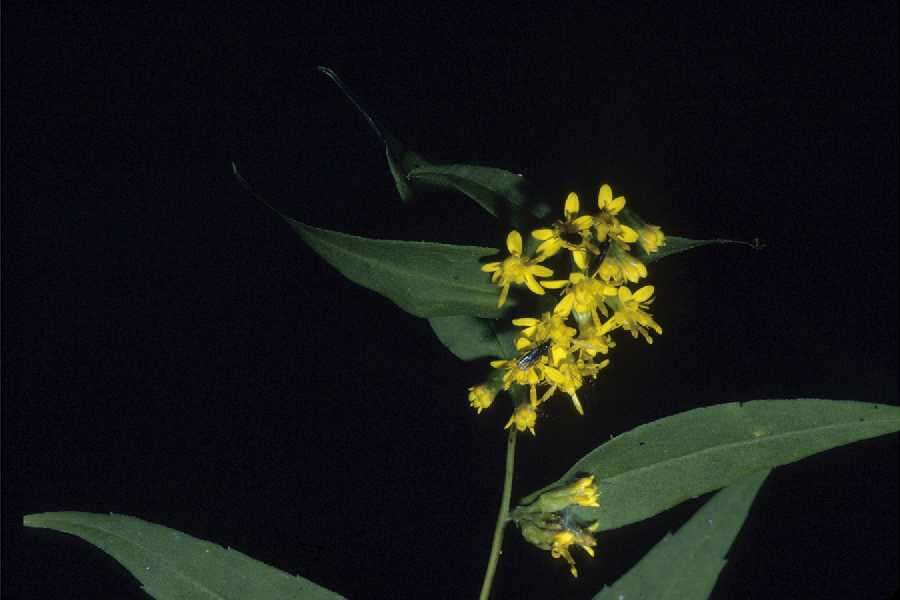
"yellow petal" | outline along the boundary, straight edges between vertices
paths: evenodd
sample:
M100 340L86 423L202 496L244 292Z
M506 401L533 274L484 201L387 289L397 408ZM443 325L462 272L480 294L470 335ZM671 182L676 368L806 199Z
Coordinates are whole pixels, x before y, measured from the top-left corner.
M501 293L499 298L497 307L500 308L505 304L508 295L509 289L508 283L501 288Z
M525 283L529 290L538 295L544 295L545 291L530 272L525 274ZM550 273L552 276L552 271Z
M578 413L583 416L584 414L582 406L580 402L575 393L574 392L571 396L572 401Z
M557 238L551 238L544 241L537 247L536 252L540 255L538 260L542 261L555 255L558 253L562 246Z
M618 289L618 296L620 301L624 303L629 301L632 295L630 290L627 287L623 286Z
M643 303L653 295L654 291L654 286L650 285L642 287L635 292L632 297L633 300L639 303Z
M526 318L517 318L512 320L512 323L517 326L524 327L528 327L536 325L540 323L540 319L532 318L524 317Z
M608 212L614 215L619 213L626 204L626 200L624 196L619 196L614 199L608 203L607 208Z
M508 234L507 239L507 247L510 253L515 256L521 256L522 250L522 238L518 231L514 230Z
M490 362L491 367L495 368L499 368L505 366L507 362L506 360L496 360Z
M578 268L583 270L587 269L589 264L587 254L587 252L583 250L576 250L572 252L572 256L575 263Z
M574 215L578 213L580 208L579 198L576 193L570 192L567 197L565 201L564 209L564 213L567 217L570 215Z
M581 231L588 229L593 225L593 218L589 215L585 215L575 219L572 223L576 229L576 230Z
M540 229L534 230L531 234L535 239L543 241L553 237L554 233L552 229Z
M569 315L571 311L574 304L575 299L574 294L567 294L556 306L554 309L554 313L558 315L567 316Z
M603 210L612 200L612 191L610 186L606 184L603 184L600 189L598 195L598 207Z
M530 346L532 342L528 338L520 337L515 340L514 344L517 351L520 351Z
M550 269L541 265L532 265L530 268L530 274L540 277L549 277L553 275L553 271Z
M564 280L544 280L540 283L543 287L551 289L559 289L564 287L568 285L570 281Z
M485 272L493 272L499 270L501 263L499 262L490 262L492 263L487 263L481 267L481 270Z
M617 238L626 243L632 243L636 241L639 236L637 232L633 229L626 225L622 224L620 228Z

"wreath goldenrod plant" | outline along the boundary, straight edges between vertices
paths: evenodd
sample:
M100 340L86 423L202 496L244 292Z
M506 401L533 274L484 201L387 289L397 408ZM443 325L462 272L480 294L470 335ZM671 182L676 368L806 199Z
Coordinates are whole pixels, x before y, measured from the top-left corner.
M330 69L319 67L353 103L385 145L389 168L404 202L429 189L444 189L470 198L501 221L497 237L506 249L365 238L309 226L272 209L321 257L353 282L379 293L410 314L427 319L439 341L461 360L491 360L489 376L458 392L477 414L501 410L507 438L500 506L480 593L473 583L471 597L489 598L507 527L516 526L524 540L565 563L548 561L547 569L563 567L576 578L585 557L602 556L603 532L647 519L690 498L721 489L676 534L666 537L621 579L596 592L595 599L642 598L702 599L708 596L724 563L724 558L769 470L828 449L900 430L900 407L818 399L765 400L709 406L666 417L612 437L576 462L567 472L512 504L516 438L524 433L541 443L540 420L568 407L582 416L590 413L591 394L585 388L612 367L617 340L626 334L651 344L664 330L651 313L656 294L649 268L661 259L705 244L738 243L728 240L694 240L671 235L643 220L622 192L599 180L590 197L566 190L555 203L560 211L539 200L522 176L499 169L465 164L433 165L388 133ZM59 512L28 515L24 524L72 533L98 546L121 562L154 598L330 599L342 596L229 549L128 516ZM235 177L249 191L253 192L233 164Z

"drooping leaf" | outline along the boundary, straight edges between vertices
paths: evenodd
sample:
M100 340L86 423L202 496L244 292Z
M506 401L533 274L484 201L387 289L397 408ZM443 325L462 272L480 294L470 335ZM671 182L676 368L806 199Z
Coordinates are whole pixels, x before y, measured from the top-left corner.
M233 173L242 186L287 223L312 249L351 281L385 296L404 310L416 316L425 317L461 315L496 317L502 311L497 308L498 288L491 283L487 274L480 270L480 259L499 253L495 249L479 247L420 242L370 239L310 226L284 215L254 191L232 163ZM510 298L506 306L515 306L515 299Z
M331 79L365 119L372 130L385 146L387 163L403 202L410 202L417 191L437 188L461 193L474 200L491 214L514 227L523 227L533 218L543 218L551 211L547 205L535 200L535 194L521 176L504 170L490 167L463 164L435 165L410 149L382 125L333 70L321 66L317 69Z
M534 219L543 219L552 211L548 205L535 200L535 193L523 177L505 170L489 167L461 164L421 166L410 171L408 177L410 182L424 187L431 186L458 191L474 200L488 212L502 221L518 228L526 226Z
M669 256L704 246L709 245L719 245L723 244L732 245L743 245L757 250L763 247L758 241L752 242L748 242L724 239L715 239L695 240L687 238L675 236L667 236L665 245L661 247L655 252L651 254L647 254L640 251L639 245L635 245L635 249L637 250L642 261L646 263L652 263Z
M333 70L320 65L317 69L331 79L365 119L375 134L384 145L388 165L401 198L405 202L410 202L413 197L413 191L407 179L407 174L417 167L431 164L421 156L410 149L381 125L371 112L367 110L359 99L350 90Z
M727 562L724 558L744 522L758 491L768 474L768 470L745 477L715 494L675 535L668 534L657 544L630 570L611 586L605 587L593 600L706 600L712 592L719 574Z
M565 484L581 473L594 474L602 494L599 508L577 508L574 513L582 521L599 521L601 529L612 529L651 517L686 500L731 484L748 474L790 463L819 452L860 440L900 430L900 406L814 399L764 400L743 403L730 403L692 410L645 424L606 442L582 458L557 482L548 487ZM543 489L523 499L522 504L527 506Z
M518 332L512 328L504 331L498 330L496 320L487 319L464 315L429 318L429 322L438 339L455 355L459 358L467 361L487 357L512 358L516 353L513 341Z
M240 553L169 528L124 515L109 515L74 512L56 512L27 515L23 520L27 527L46 528L78 536L109 554L137 578L150 596L159 600L246 600L335 600L343 597L304 578L288 574Z

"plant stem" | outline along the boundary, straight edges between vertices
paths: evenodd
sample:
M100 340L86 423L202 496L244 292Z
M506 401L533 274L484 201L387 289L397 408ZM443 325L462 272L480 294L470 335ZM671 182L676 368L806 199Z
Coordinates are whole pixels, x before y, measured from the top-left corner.
M480 594L480 600L488 600L493 580L501 551L505 527L508 521L509 508L515 458L516 435L517 431L515 427L511 427L509 433L506 449L506 460L505 475L500 508L494 533L491 551Z

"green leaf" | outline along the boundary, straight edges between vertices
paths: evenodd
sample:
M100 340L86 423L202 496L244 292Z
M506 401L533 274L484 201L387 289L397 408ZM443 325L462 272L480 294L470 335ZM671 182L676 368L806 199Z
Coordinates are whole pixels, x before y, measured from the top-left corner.
M900 427L900 406L814 399L793 400L763 400L744 403L730 403L692 410L642 425L603 444L578 461L560 480L549 487L566 483L582 472L594 474L602 494L599 508L577 507L574 512L581 522L599 521L601 529L612 529L648 518L684 501L728 485L751 473L796 461L816 453L856 441L897 431ZM527 506L543 490L539 490L522 501Z
M523 177L501 169L482 166L459 164L427 165L411 170L408 175L409 181L423 187L432 186L457 191L474 200L488 212L502 221L518 228L528 226L533 219L542 219L552 211L548 205L532 200L535 194Z
M455 355L459 358L467 361L487 357L512 358L516 353L513 341L518 331L512 328L505 331L498 331L496 320L487 319L464 315L456 315L443 317L431 317L429 322L438 339Z
M240 184L259 201L284 220L311 248L351 281L381 294L411 314L422 317L461 315L496 317L502 312L496 305L500 292L481 269L480 259L498 254L496 249L422 242L379 240L360 237L310 226L289 217L279 211L254 191L232 162L233 173ZM516 306L515 298L510 298L506 305Z
M431 164L409 148L397 138L384 128L381 124L351 91L335 72L325 66L319 66L318 70L331 79L365 119L373 131L385 146L385 151L388 164L401 198L405 202L410 202L413 197L413 191L407 180L407 175L413 168Z
M413 199L416 191L435 188L462 193L475 201L491 214L514 227L525 227L532 218L544 218L552 210L547 205L533 200L534 194L522 176L504 170L490 167L463 164L435 165L410 149L383 126L380 122L363 104L333 70L321 66L317 69L331 79L365 119L374 133L384 143L387 162L402 200L408 203Z
M123 515L108 515L74 512L56 512L27 515L23 520L27 527L45 528L75 535L103 550L119 562L135 576L149 595L160 600L208 600L212 598L223 600L242 600L250 598L257 600L334 600L342 597L306 579L288 574L240 553L168 528Z
M496 249L433 243L369 239L309 226L282 215L294 231L317 253L351 281L385 296L404 310L416 316L425 317L460 315L495 317L502 311L496 307L500 291L480 269L479 260L498 253Z
M770 471L764 471L742 479L719 492L710 500L674 535L668 534L646 554L634 567L611 586L604 588L593 600L706 600L712 592L719 574L727 562L724 557L742 526L759 489Z
M723 239L714 239L696 240L675 236L666 236L666 243L655 252L651 254L646 254L641 250L639 245L635 245L635 248L643 262L648 263L652 263L669 256L704 246L709 245L718 245L722 244L743 245L758 250L762 248L762 244L757 241L751 242Z

